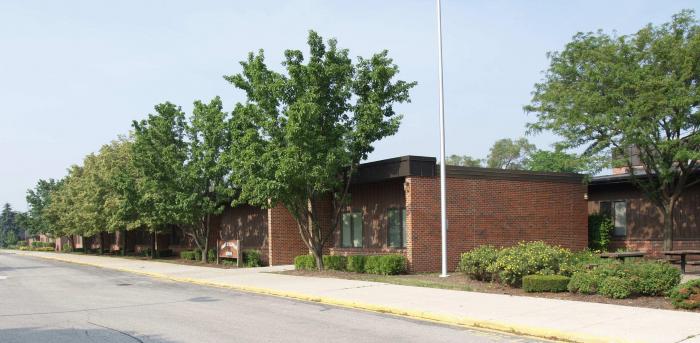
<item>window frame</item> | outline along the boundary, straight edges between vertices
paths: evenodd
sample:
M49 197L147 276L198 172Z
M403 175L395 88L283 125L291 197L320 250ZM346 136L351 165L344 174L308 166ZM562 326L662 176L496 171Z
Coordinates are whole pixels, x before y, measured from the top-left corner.
M612 217L613 228L612 232L612 236L618 238L622 238L627 237L628 233L628 224L627 209L628 205L626 200L614 200L610 201L610 205ZM622 228L624 231L623 235L616 232L618 228L617 223L617 215L616 205L620 203L624 205L624 225Z
M339 245L340 248L364 248L365 244L364 237L364 215L363 211L359 210L354 210L350 211L346 211L341 214L341 223ZM343 239L344 235L344 229L345 225L344 215L350 215L350 245L346 246ZM355 224L355 215L359 215L360 221L360 246L354 246L355 238L355 232L354 228Z
M399 249L406 249L406 239L407 235L406 228L406 221L405 219L407 215L405 207L390 207L386 209L387 235L387 239L386 243L388 248ZM400 236L399 234L400 244L397 246L391 246L391 228L392 224L390 218L389 211L397 211L400 219L399 221L400 227Z

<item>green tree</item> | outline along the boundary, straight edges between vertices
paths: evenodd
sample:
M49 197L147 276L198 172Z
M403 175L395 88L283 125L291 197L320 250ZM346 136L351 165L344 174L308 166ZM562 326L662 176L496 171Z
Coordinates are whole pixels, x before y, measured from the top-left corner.
M574 154L570 154L560 150L551 151L541 150L537 150L531 154L524 164L524 169L534 171L554 172L577 173L587 172L590 168L587 159Z
M317 33L310 31L308 38L310 53L307 62L300 50L286 50L284 64L286 74L275 72L265 65L262 49L258 54L250 53L247 61L241 62L243 69L242 73L224 78L247 93L247 102L236 105L232 119L232 145L230 151L231 179L241 192L234 204L243 202L265 207L281 204L291 213L297 223L302 239L316 258L318 268L323 269L322 252L332 233L338 226L342 211L346 206L351 175L356 171L360 162L372 151L374 142L397 132L402 117L395 112L394 104L409 102L409 91L416 83L394 80L399 70L385 50L367 59L358 57L356 64L348 57L348 50L338 48L336 40L332 39L325 44ZM318 206L325 201L333 202L330 224L324 224Z
M52 193L56 191L61 183L53 179L44 180L40 179L34 188L27 191L26 199L28 206L27 216L25 224L27 228L28 233L32 235L43 234L51 236L55 232L54 222L49 216L47 212L51 201Z
M177 225L189 236L202 251L202 260L206 263L211 227L211 216L222 212L226 204L231 202L232 189L229 183L230 168L228 163L224 161L224 152L229 151L230 137L228 129L228 114L222 110L221 99L217 97L207 104L199 101L194 102L194 111L188 121L181 109L170 103L161 104L155 107L157 113L140 122L134 122L134 162L141 179L137 187L140 196L139 207L142 222L153 230L159 230L170 224Z
M13 245L17 243L20 232L20 228L17 222L17 212L14 211L9 203L5 203L0 214L0 246L5 247L3 246Z
M532 132L549 130L564 138L561 145L565 148L585 147L587 156L615 155L615 163L620 163L632 170L638 158L645 173L631 173L630 178L664 214L664 249L671 249L673 245L673 212L675 205L686 189L700 181L692 177L699 167L700 153L700 91L700 29L692 11L685 10L674 16L672 21L658 26L648 25L632 35L611 36L602 32L576 34L562 51L549 54L550 64L543 82L535 85L531 104L525 107L526 111L536 113L537 121L528 125ZM634 157L629 151L637 151Z
M526 162L530 154L536 150L535 145L529 143L529 141L525 138L521 138L516 140L506 139L501 139L495 142L493 146L490 149L486 163L489 168L510 169L523 169Z
M51 192L50 196L51 200L43 214L50 221L54 224L50 226L51 230L51 234L55 237L67 236L73 248L75 247L73 239L73 235L83 235L85 230L82 225L84 221L82 217L82 191L81 179L83 172L83 167L76 165L72 165L68 170L68 174L62 180L58 182L59 186Z
M474 158L470 156L466 155L456 155L454 154L449 156L446 160L446 165L462 166L469 167L482 167L483 160Z

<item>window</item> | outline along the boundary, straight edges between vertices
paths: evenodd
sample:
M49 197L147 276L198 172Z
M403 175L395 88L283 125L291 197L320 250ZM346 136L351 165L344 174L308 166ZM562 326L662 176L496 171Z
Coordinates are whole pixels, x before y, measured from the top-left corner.
M343 213L342 217L341 242L342 247L363 247L363 217L361 212L352 212L350 213Z
M406 246L406 232L405 228L406 218L406 211L403 207L399 209L395 208L388 210L388 246L394 248L402 248Z
M626 212L626 201L614 201L613 204L613 219L614 227L613 236L626 236L627 221Z

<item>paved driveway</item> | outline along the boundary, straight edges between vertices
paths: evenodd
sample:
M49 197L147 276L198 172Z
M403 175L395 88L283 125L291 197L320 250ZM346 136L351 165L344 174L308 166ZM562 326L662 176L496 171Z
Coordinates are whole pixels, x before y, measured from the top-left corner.
M4 253L0 253L0 342L278 342L517 342L530 341L516 337L437 325L378 314L189 284L158 280L128 273Z

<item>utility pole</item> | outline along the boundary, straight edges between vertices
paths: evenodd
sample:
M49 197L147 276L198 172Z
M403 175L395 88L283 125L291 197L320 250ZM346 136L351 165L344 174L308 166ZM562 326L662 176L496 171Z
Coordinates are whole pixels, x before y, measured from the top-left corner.
M439 81L439 115L440 137L440 191L441 213L441 248L442 264L440 277L447 277L447 229L446 206L446 175L445 166L446 162L445 153L445 126L444 113L443 68L442 45L442 32L441 9L441 0L436 0L437 8L438 57Z

